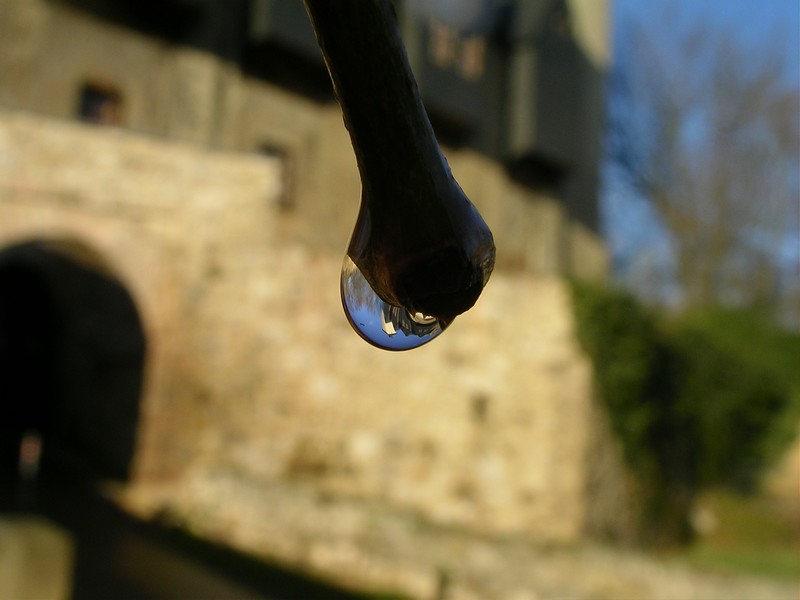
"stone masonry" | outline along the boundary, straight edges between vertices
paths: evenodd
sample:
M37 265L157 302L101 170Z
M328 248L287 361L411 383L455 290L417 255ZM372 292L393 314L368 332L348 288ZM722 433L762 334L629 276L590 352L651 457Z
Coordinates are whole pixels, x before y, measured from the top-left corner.
M368 346L352 332L342 312L338 288L342 255L357 209L360 183L338 107L316 103L246 77L211 56L164 45L39 0L1 0L11 18L0 22L0 217L0 248L41 240L77 260L103 266L128 290L140 313L148 350L133 479L119 491L123 503L144 516L171 514L202 535L296 563L316 546L319 564L326 565L345 522L324 518L333 502L346 502L485 534L522 535L542 542L573 543L596 531L624 537L629 516L619 455L592 394L591 369L575 340L569 292L563 274L602 277L606 258L598 238L567 220L557 202L513 182L499 166L469 150L447 151L456 178L484 215L498 242L499 267L475 308L459 318L438 341L410 353L387 353ZM76 84L87 76L115 80L125 94L126 128L96 126L70 120ZM280 528L277 506L291 506L310 527ZM265 145L284 149L277 157L253 151ZM368 555L355 539L352 552ZM59 55L58 69L46 58ZM14 55L1 51L13 42Z
M576 540L587 528L588 453L593 413L590 370L574 341L568 291L559 278L496 274L475 309L460 317L439 342L405 354L382 353L366 345L349 329L338 299L339 257L285 242L274 232L279 223L270 203L279 190L281 163L263 157L208 150L122 131L7 113L0 121L0 241L4 247L27 240L67 241L82 245L99 256L127 288L141 311L149 350L136 482L175 481L220 468L264 483L282 479L310 482L326 492L379 500L446 522L493 531L523 531L559 541Z

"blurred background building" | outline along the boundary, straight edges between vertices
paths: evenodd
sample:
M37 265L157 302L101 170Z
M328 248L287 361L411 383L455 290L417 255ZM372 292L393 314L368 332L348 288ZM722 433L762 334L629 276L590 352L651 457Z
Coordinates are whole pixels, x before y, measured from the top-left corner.
M231 558L212 552L199 567L131 527L150 526L257 557L260 574L268 561L351 589L394 592L414 598L648 597L794 598L787 585L693 574L594 543L674 543L688 532L725 541L731 524L779 541L781 562L797 525L796 461L780 473L780 503L729 496L712 486L755 481L766 464L763 436L787 402L771 371L794 372L796 340L719 322L720 337L661 323L630 299L569 283L606 280L608 265L597 196L611 6L604 0L407 0L395 3L401 31L432 123L457 180L494 230L498 266L477 306L458 318L442 339L409 353L382 353L360 341L343 316L338 288L341 261L358 209L360 184L353 153L301 0L0 0L0 511L0 596L52 596L7 587L21 572L37 584L73 577L73 597L251 596L208 575ZM673 78L686 76L683 61L648 62L644 35L613 62L626 76L638 58L647 83L611 76L610 135L641 124L645 151L660 149L637 175L656 178L655 208L718 200L704 193L686 197L658 127ZM733 182L742 162L680 150L677 164ZM642 9L667 49L713 48L718 38L701 35L702 45L676 44L677 34ZM50 539L40 524L16 528L13 514L41 514L70 532ZM609 144L605 158L641 168L633 147ZM706 77L693 77L710 116L721 106L741 107L706 94ZM753 213L749 193L774 177L771 168L751 187L730 185ZM633 220L638 239L661 235L670 227L641 227ZM729 270L747 290L755 289L737 260ZM686 264L703 266L714 258L689 249ZM737 334L756 359L747 362L734 340ZM627 258L644 263L649 254L629 249ZM288 597L326 597L307 588ZM780 100L790 124L795 104ZM697 68L716 64L713 51ZM739 147L759 153L744 137Z
M598 171L603 108L602 81L610 57L606 0L551 0L478 3L492 10L461 13L462 22L448 22L416 2L397 2L400 25L427 109L456 178L492 227L498 247L498 268L482 299L435 344L399 356L375 351L350 331L337 297L340 262L358 207L360 184L352 152L311 27L300 0L0 0L0 366L3 382L3 477L13 488L30 469L101 482L131 514L174 524L210 540L357 587L397 589L418 597L434 597L443 582L435 560L415 555L418 522L492 535L520 535L548 543L572 543L595 536L630 540L634 521L620 452L593 394L591 369L577 342L566 278L604 279L608 265L598 222ZM39 447L33 465L20 466L19 447Z

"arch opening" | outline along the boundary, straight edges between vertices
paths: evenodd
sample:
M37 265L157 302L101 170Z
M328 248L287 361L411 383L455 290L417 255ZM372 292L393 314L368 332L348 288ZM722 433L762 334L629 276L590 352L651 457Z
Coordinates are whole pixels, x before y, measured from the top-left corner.
M146 350L146 340L137 308L130 294L93 250L73 242L32 241L0 249L0 481L11 482L35 475L125 480L129 477L136 438Z

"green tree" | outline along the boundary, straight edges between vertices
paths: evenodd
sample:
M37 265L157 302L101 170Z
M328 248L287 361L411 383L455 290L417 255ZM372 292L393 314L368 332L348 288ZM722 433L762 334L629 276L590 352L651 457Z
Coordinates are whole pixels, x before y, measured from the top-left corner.
M766 467L782 454L795 431L800 405L800 382L795 368L800 349L800 335L784 332L751 312L712 310L697 311L667 321L626 293L575 283L574 294L578 337L594 364L597 394L607 406L612 424L637 485L641 509L639 529L643 540L652 545L685 540L690 533L686 516L698 491L720 485L751 490Z

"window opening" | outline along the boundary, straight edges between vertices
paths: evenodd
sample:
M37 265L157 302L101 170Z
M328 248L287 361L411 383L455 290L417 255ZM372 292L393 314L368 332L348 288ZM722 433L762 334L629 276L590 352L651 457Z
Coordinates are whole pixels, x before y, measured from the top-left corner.
M280 164L280 176L274 183L274 192L275 204L280 212L289 212L296 208L296 204L293 190L292 161L289 154L286 149L272 144L262 144L258 149L259 153L265 156L278 160Z
M78 112L81 119L85 121L105 125L120 125L122 118L122 95L118 89L111 85L90 81L84 83L80 90Z
M444 70L451 69L457 70L462 77L469 80L477 80L483 75L485 62L486 44L485 36L479 35L461 36L453 29L435 20L429 20L428 56L432 63L437 67Z

